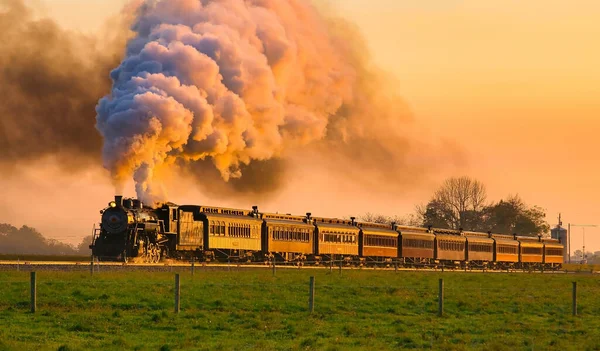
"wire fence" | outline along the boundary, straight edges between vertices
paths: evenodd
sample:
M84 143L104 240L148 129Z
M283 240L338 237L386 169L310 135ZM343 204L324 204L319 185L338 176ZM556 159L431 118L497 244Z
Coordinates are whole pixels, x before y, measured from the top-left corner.
M47 309L87 309L125 311L153 311L157 310L190 311L239 311L297 313L373 313L407 315L421 314L461 316L479 314L528 314L561 317L580 314L589 315L600 315L600 305L596 300L600 287L595 279L582 281L579 287L566 276L540 276L530 283L517 275L503 275L509 279L493 279L494 275L444 275L415 277L417 273L403 279L403 275L383 270L371 277L358 271L342 271L341 275L326 270L301 272L284 270L272 276L261 270L250 274L241 270L228 273L210 271L149 274L136 272L105 272L101 270L93 275L81 272L16 272L0 274L0 296L4 297L0 303L1 307L34 312Z

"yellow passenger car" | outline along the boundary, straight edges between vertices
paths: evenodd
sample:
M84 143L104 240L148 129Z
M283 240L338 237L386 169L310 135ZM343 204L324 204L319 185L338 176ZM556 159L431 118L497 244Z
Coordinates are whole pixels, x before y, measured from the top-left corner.
M449 231L436 231L434 228L434 232L436 236L435 253L435 259L443 264L461 265L466 259L466 239L463 235L455 234Z
M262 235L263 239L263 249L268 261L274 260L292 262L301 262L305 261L308 255L312 254L314 246L314 232L315 228L313 224L307 222L306 217L274 214L263 214Z
M519 236L515 238L519 241L519 261L522 268L533 268L541 266L543 262L543 253L544 245L540 239L532 237L527 237Z
M319 261L342 260L347 262L358 261L358 243L359 229L349 221L335 219L315 218L314 222L316 229L316 237L314 251L314 260Z
M490 263L494 261L494 240L490 238L487 234L474 232L465 232L464 234L467 242L466 259L469 266L473 268L487 268Z
M431 233L427 228L414 227L408 226L400 226L398 225L394 227L400 235L399 250L399 256L403 264L417 267L430 264L434 259L435 235Z
M359 255L365 258L366 261L391 263L398 258L398 242L399 234L392 229L390 225L371 223L358 223L357 226L359 229Z
M509 235L496 234L492 234L492 238L494 239L494 259L498 268L503 269L508 269L516 266L519 262L519 242L515 240L513 236Z
M194 255L203 260L209 261L219 259L230 261L248 261L261 253L261 226L262 222L258 217L258 213L244 210L202 206L188 206L179 206L179 218L174 218L178 223L180 233L177 245L178 251L193 250L200 253ZM203 233L202 239L197 235L200 229Z
M544 238L542 241L544 245L544 261L543 261L545 268L554 269L560 268L564 260L565 254L566 254L564 245L557 239Z

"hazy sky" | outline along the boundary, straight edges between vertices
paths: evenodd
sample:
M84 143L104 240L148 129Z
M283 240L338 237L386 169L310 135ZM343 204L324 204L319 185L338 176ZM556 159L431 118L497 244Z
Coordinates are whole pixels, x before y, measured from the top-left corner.
M471 1L331 0L333 11L357 24L367 41L374 60L379 66L396 76L402 96L406 99L417 121L429 131L423 138L445 138L458 141L467 154L467 164L453 174L439 174L438 180L447 176L467 174L487 184L490 201L518 192L527 203L539 205L547 210L549 223L554 226L559 212L563 213L563 223L600 223L600 187L597 182L600 165L599 149L600 115L600 20L600 1ZM96 31L107 17L118 12L125 0L37 0L46 13L64 25L82 31ZM360 206L359 213L371 210L389 214L412 211L413 204L425 202L437 184L431 183L431 187L408 189L406 193L382 198L380 194L365 195L360 202L350 200L351 196L323 200L314 206L313 213L320 209L328 215L344 215ZM316 195L311 193L291 203L288 197L296 191L289 188L267 202L270 207L285 206L284 211L301 211ZM586 244L592 250L600 250L600 229L586 229ZM580 248L582 229L573 230L572 249Z

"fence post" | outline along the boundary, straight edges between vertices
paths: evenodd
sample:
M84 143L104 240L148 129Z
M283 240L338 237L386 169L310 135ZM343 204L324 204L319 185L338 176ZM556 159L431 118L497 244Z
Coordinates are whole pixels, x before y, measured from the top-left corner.
M195 257L192 257L191 264L191 275L194 276L195 266Z
M310 277L309 288L309 312L312 313L314 312L314 305L315 285L315 277L313 276Z
M339 273L341 276L342 272L342 260L340 260L339 269Z
M30 273L30 280L31 300L30 305L32 314L33 313L35 313L37 309L37 299L36 278L36 273L35 271Z
M397 273L398 269L398 264L396 261L394 268L396 273Z
M330 261L330 274L332 272L333 262L333 256Z
M444 293L444 283L443 279L439 279L439 292L438 301L438 316L442 317L441 316L443 315Z
M179 313L180 311L180 276L177 272L177 274L175 274L175 304L174 311L175 313Z
M572 312L573 316L576 316L577 314L577 282L572 282Z
M272 276L275 277L276 275L276 263L275 259L273 259L272 272Z
M90 275L92 275L93 277L94 269L94 257L92 256L90 264Z

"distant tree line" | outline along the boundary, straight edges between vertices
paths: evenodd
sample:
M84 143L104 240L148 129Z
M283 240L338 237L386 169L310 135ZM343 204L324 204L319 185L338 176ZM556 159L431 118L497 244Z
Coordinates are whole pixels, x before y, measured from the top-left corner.
M418 226L422 226L422 220L419 215L411 214L404 216L388 216L368 212L358 218L360 220L364 222L383 224L389 224L394 223L403 225Z
M92 251L88 248L91 242L91 236L86 237L78 246L74 246L60 242L60 241L46 238L35 229L24 225L20 229L9 224L0 224L0 254L21 254L44 255L90 255Z
M600 251L591 252L586 250L585 254L584 256L583 251L578 249L573 252L570 258L573 263L579 263L596 264L600 264Z
M426 205L416 206L416 214L403 217L389 217L368 213L359 218L364 221L380 223L389 223L394 222L407 225L430 226L437 228L497 233L502 234L514 234L529 236L545 235L549 232L550 226L545 220L545 211L537 206L529 206L516 194L496 202L487 203L487 194L485 186L480 182L467 177L448 178L434 193L432 197Z

